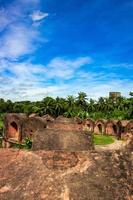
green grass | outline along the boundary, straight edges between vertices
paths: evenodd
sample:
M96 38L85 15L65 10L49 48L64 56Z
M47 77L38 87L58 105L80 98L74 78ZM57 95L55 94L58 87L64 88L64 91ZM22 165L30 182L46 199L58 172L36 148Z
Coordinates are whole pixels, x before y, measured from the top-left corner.
M112 136L102 135L94 135L94 144L97 145L105 145L114 143L115 139L116 138Z

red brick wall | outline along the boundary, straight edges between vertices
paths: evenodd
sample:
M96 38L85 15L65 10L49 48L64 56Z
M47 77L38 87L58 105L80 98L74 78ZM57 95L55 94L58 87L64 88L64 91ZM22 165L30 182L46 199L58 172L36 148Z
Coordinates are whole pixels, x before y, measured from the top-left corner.
M105 132L105 127L104 123L99 122L98 124L97 122L94 128L94 133L98 134L102 134L100 133L104 134ZM100 130L99 126L101 126L101 132Z
M112 123L113 122L109 122L106 124L106 128L105 131L107 135L117 135L118 130L118 126Z
M52 122L54 123L49 123L47 127L52 129L56 129L69 131L73 130L77 131L82 130L82 124L76 124L72 123L74 124L70 123L71 124L67 123L60 123Z
M10 138L17 140L19 139L19 133L14 127L10 126L9 125L8 129L7 133L8 131L7 137Z

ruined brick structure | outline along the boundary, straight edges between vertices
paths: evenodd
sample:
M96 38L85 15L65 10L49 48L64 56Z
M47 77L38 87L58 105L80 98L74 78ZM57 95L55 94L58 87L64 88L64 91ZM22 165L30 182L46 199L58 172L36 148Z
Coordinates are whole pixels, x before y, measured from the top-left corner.
M31 118L26 117L28 118L23 121L22 130L21 135L22 133L22 139L26 137L30 137L32 138L34 136L35 132L41 130L45 129L47 124L45 120L46 119L44 119L40 117L29 117Z
M33 144L33 149L43 148L46 150L68 150L72 151L81 150L87 150L93 148L93 144L92 140L91 133L87 133L83 130L83 126L82 121L78 118L66 118L62 116L59 117L54 120L53 118L48 115L46 115L42 117L37 116L33 114L29 116L28 116L21 114L6 114L5 119L4 139L2 140L5 142L5 146L16 142L23 143L26 137L30 138L34 138L35 144L34 146Z
M4 139L5 143L10 143L23 142L26 137L34 138L33 137L37 133L41 131L42 133L44 132L49 133L49 137L56 137L61 133L65 134L60 137L64 138L68 135L70 136L73 132L73 136L74 138L77 131L77 138L79 137L80 139L84 141L85 137L83 136L82 132L87 131L91 133L113 135L119 138L125 139L131 135L133 134L133 120L127 121L129 120L103 120L103 119L95 121L91 119L86 119L82 121L81 119L77 118L66 118L62 116L60 116L55 119L48 115L46 115L42 117L40 117L35 114L28 116L24 114L12 114L6 114L5 117ZM53 130L58 130L57 136L54 136L53 132L53 136L50 136L52 131ZM71 139L67 138L69 142L71 143ZM62 146L61 149L65 148L65 146ZM81 133L82 137L81 139L80 135ZM65 144L60 144L63 145Z
M50 123L49 122L47 127L53 129L57 129L69 131L78 131L82 130L82 121L77 118L68 118L61 116L58 117L53 121Z
M9 145L9 143L23 142L23 140L27 137L33 137L34 133L38 130L46 128L46 120L43 120L43 118L35 116L30 116L28 117L27 115L23 114L10 113L5 115L4 128L4 137L5 145Z
M68 152L84 151L92 150L93 149L93 145L92 134L87 132L81 131L75 131L55 129L44 129L46 130L41 130L37 132L36 132L33 143L32 150L36 151L38 150L57 151L70 151Z
M32 149L35 150L47 150L52 151L50 150L67 151L73 152L78 151L84 151L93 149L93 143L92 136L91 132L87 132L83 130L82 125L82 121L78 118L67 118L62 116L58 116L53 122L53 118L49 121L47 121L47 128L36 132L35 135Z
M106 120L97 120L94 125L94 133L101 134L105 133Z
M95 124L94 120L90 119L87 119L83 121L83 125L84 129L88 129L89 131L93 133L94 132L94 128Z
M115 120L108 120L105 125L105 133L108 135L118 135L119 129L119 127L117 123L119 122Z
M95 121L95 122L91 119L85 119L82 124L82 128L90 127L89 128L89 130L96 134L98 134L113 135L120 139L120 138L124 139L126 139L132 135L133 135L133 120L105 120L103 119Z
M28 120L27 119L27 116L24 114L18 114L12 113L14 114L9 114L5 115L4 128L4 137L5 141L7 140L12 142L15 141L21 141L22 139L22 128L24 121Z
M55 119L47 115L40 117L36 115L27 116L23 114L7 114L5 117L5 122L4 139L5 143L19 142L23 142L25 137L34 137L33 142L32 151L25 151L18 149L0 149L0 199L3 200L8 199L19 200L30 200L37 199L58 200L60 199L67 200L71 199L76 200L98 200L103 199L112 200L116 199L123 200L130 200L133 196L133 191L132 187L133 183L133 161L133 120L128 121L98 120L96 122L90 119L83 120L83 121L78 118L70 119L62 117L62 116ZM98 151L98 149L93 150L92 135L90 132L118 135L119 133L123 138L128 135L132 138L127 141L127 145L118 150L102 150ZM113 128L114 124L117 128ZM84 130L89 130L89 132Z

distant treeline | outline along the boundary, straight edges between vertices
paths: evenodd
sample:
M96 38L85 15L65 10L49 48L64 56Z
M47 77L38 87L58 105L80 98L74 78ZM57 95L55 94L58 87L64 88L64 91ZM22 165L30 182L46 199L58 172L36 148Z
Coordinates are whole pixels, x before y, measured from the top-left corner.
M41 101L31 102L29 101L13 102L10 100L5 101L4 99L0 99L0 113L24 113L28 114L35 113L39 114L41 116L47 114L51 115L54 117L56 117L60 115L63 115L67 117L73 117L77 116L83 119L86 118L91 118L95 119L95 120L100 118L109 119L133 119L133 92L130 92L130 97L128 98L120 96L115 98L111 97L101 97L97 100L89 99L87 98L87 94L83 92L79 92L77 96L78 97L70 96L66 97L68 98L55 97L57 98L48 97L50 96L46 97Z

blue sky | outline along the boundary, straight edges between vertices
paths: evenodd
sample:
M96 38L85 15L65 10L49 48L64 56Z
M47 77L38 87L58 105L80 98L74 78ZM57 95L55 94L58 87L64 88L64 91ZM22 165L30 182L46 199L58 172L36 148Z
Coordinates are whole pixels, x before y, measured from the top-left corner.
M89 97L94 98L101 96L107 96L109 91L120 91L123 95L127 96L129 92L133 90L133 4L133 0L66 0L0 0L0 92L1 98L16 100L40 100L46 96L59 96L76 95L79 91L83 91L87 93Z

